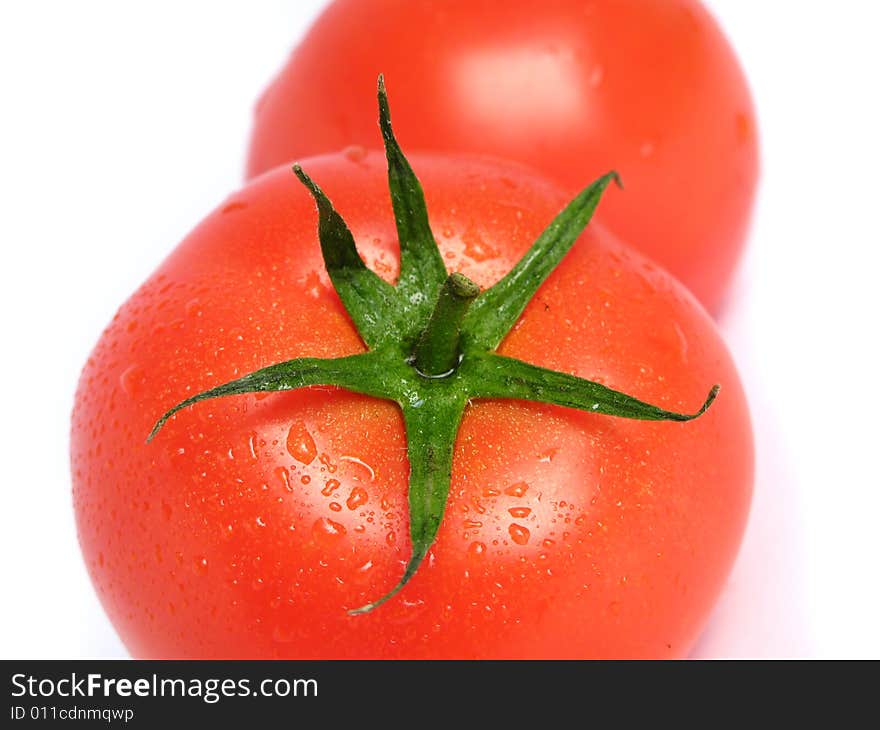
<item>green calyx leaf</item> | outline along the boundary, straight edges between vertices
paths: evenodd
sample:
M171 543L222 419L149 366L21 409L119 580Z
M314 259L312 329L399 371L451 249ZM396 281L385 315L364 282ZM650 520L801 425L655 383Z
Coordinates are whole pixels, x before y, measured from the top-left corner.
M650 421L688 421L703 415L719 393L715 385L700 408L691 414L671 411L574 375L541 368L494 352L546 278L552 273L588 224L607 186L620 178L613 171L596 180L559 213L510 272L485 292L459 273L448 274L430 227L423 191L392 130L384 81L380 76L378 94L379 118L388 164L388 181L401 250L400 278L394 287L365 266L347 225L319 186L296 164L293 171L314 197L318 211L318 235L324 262L335 290L369 350L363 354L333 359L300 358L272 365L188 398L173 406L157 422L146 440L151 441L172 416L204 400L247 393L281 391L318 385L336 386L398 403L404 418L410 469L408 491L411 556L398 583L384 595L348 612L353 615L368 613L390 599L407 585L427 555L442 522L450 488L456 436L470 399L507 398L548 403L603 415Z
M333 359L299 358L269 366L253 372L238 379L197 394L179 403L165 413L157 422L146 439L149 443L169 419L179 411L202 401L226 396L252 393L286 391L314 385L336 385L356 392L387 399L394 390L389 382L391 374L384 366L384 360L373 352L368 353Z
M619 174L612 171L601 177L576 196L556 217L508 274L479 297L470 311L463 325L462 337L471 347L489 350L496 348L518 319L540 286L558 265L588 224L607 186L613 181L621 186Z
M346 224L325 194L298 165L293 165L294 172L315 199L319 216L319 238L324 262L334 287L365 343L372 349L392 340L399 340L404 333L405 312L396 290L367 267L357 250L354 239Z
M663 409L597 383L568 374L539 367L519 360L490 353L468 359L468 378L474 388L470 396L474 398L514 398L563 406L600 414L641 420L686 422L699 417L709 408L720 390L720 386L714 385L699 410L692 414L683 414Z
M406 429L408 458L410 466L408 497L412 553L401 578L393 589L380 598L359 608L349 611L353 615L367 613L396 595L416 573L434 540L444 515L451 480L454 444L467 399L459 389L452 388L442 392L432 394L419 405L402 404Z
M400 272L397 288L400 295L410 306L422 326L431 312L439 291L447 276L445 265L429 224L427 209L421 185L401 149L393 133L384 79L380 74L378 88L379 121L385 148L388 167L388 180L400 248Z

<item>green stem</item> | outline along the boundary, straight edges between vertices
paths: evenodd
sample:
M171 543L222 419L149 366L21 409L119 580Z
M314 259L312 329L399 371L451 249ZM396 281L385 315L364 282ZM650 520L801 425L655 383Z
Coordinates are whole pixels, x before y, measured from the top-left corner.
M480 293L479 287L466 277L459 273L450 274L441 289L435 308L415 348L413 364L421 374L430 377L440 377L452 372L458 363L460 354L459 344L461 323L471 303Z

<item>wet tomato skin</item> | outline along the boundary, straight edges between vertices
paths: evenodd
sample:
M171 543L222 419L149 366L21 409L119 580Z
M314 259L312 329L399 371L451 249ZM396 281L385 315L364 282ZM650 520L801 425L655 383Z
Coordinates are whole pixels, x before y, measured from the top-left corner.
M299 157L339 150L350 144L376 145L373 87L378 73L385 73L397 126L406 149L490 155L530 165L574 193L611 168L620 171L629 195L608 200L597 213L599 221L682 280L710 311L717 311L745 243L759 171L757 124L750 92L735 54L718 25L698 0L507 0L335 0L319 17L261 98L255 111L247 172L251 176Z
M692 412L715 381L723 385L718 400L704 417L686 424L631 421L524 402L474 402L458 436L448 510L429 558L399 596L366 616L345 613L393 587L409 554L406 493L407 467L402 419L395 405L330 387L208 401L178 414L149 445L144 438L162 411L187 396L261 367L298 356L330 357L359 352L364 347L331 286L321 261L313 200L283 167L258 178L224 202L193 231L121 309L102 336L84 369L76 396L71 439L74 501L81 547L100 600L129 650L136 657L421 658L679 657L688 654L731 567L744 528L752 483L752 440L746 404L733 364L708 315L673 278L593 224L538 293L499 350L505 354L593 379L670 409ZM517 260L568 199L554 185L510 164L413 155L412 162L424 185L435 235L449 265L486 287ZM367 263L390 282L396 276L398 251L382 155L355 150L304 161L302 166L324 187L348 222Z

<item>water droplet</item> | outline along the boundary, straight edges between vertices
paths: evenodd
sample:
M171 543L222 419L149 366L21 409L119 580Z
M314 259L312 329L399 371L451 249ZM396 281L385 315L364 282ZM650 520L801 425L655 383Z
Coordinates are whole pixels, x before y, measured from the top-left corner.
M255 521L258 527L265 527L267 523L265 521L261 516L258 516Z
M310 483L311 479L310 475L305 474L303 475L302 475L300 480L303 485L307 485Z
M119 378L119 384L124 393L130 397L134 397L138 390L142 380L142 369L136 364L131 364L122 372Z
M284 489L289 492L293 492L293 488L290 483L289 472L285 467L277 467L274 471L275 475L280 481Z
M351 510L354 510L368 502L368 494L365 489L359 486L355 486L352 490L346 502L346 506Z
M688 356L689 344L686 336L684 332L677 322L672 322L672 326L678 347L683 366L688 364Z
M321 491L322 495L326 496L330 496L334 491L340 487L340 482L335 479L328 479L324 487Z
M512 517L521 519L529 516L531 512L531 509L527 507L516 507L508 509L508 511Z
M468 549L469 555L473 557L478 557L483 555L486 551L486 546L483 542L476 541L471 543Z
M389 546L393 546L396 541L396 533L392 530L386 534L386 542Z
M336 512L340 512L342 510L342 506L340 503L336 502L330 502L329 507L332 511Z
M551 449L538 456L538 461L541 463L550 463L556 454L557 450L555 449Z
M358 145L350 145L343 150L343 155L350 161L354 163L359 164L363 162L367 156L368 153L365 147Z
M312 532L315 539L326 544L333 543L340 539L347 532L343 525L328 518L319 518L313 525Z
M496 497L501 495L501 491L493 487L485 487L482 491L482 495L487 498Z
M369 475L370 481L374 480L376 475L374 469L367 463L356 457L348 455L344 455L338 458L342 461L344 461L355 464L366 470Z
M517 544L522 545L526 545L530 538L530 531L525 527L514 523L508 526L508 531L512 540Z
M320 463L326 468L327 472L331 473L335 473L336 469L337 469L336 465L331 462L330 457L326 453L322 453L319 458Z
M313 299L318 299L325 293L325 287L317 271L312 271L306 275L303 281L306 294Z
M185 308L185 312L186 316L193 317L201 317L203 314L200 303L198 298L193 298L186 303Z
M481 528L484 524L480 521L472 520L466 520L463 524L465 529L477 529Z
M195 572L199 575L206 575L208 568L208 563L207 558L203 556L200 556L195 559L194 568Z
M310 464L315 458L317 454L317 449L313 438L303 423L298 421L291 425L287 439L287 449L291 456L298 461L304 464Z
M529 489L529 485L524 482L519 482L508 487L504 490L506 495L513 496L519 498L523 497Z
M470 229L465 235L464 240L464 253L475 262L481 262L495 258L499 255L498 250L485 241L480 233L474 229Z
M221 214L226 214L237 211L241 211L247 207L246 203L239 201L232 201L224 206L221 210Z

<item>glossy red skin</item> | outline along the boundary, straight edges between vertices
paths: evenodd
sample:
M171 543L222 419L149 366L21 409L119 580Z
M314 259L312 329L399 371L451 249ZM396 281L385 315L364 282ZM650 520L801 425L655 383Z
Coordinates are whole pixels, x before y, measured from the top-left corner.
M258 368L297 356L339 356L364 348L328 281L318 247L314 203L290 171L279 168L233 195L192 232L113 319L84 368L71 425L74 497L81 547L102 603L128 648L135 657L425 658L682 657L695 641L731 567L744 528L752 485L752 439L746 405L734 366L708 315L678 282L592 225L534 298L500 352L594 379L674 410L694 411L715 381L723 384L719 398L704 418L685 424L630 421L523 402L475 402L466 413L457 443L448 511L428 559L399 596L367 615L349 617L345 611L382 595L397 582L409 552L405 442L401 418L395 405L330 387L204 402L175 416L149 446L144 438L161 412L185 397ZM449 266L487 287L513 264L567 200L556 188L513 165L413 156L424 186L434 229ZM346 219L367 262L389 282L396 275L398 250L381 155L351 154L308 159L303 166L326 190Z
M473 0L336 0L318 19L257 105L247 171L250 176L302 156L337 151L350 144L376 147L375 85L378 72L386 75L396 128L405 148L491 155L528 164L563 185L572 194L611 168L621 172L628 194L603 204L598 220L680 278L711 311L717 310L745 242L758 174L758 144L752 99L735 55L711 15L695 0Z

